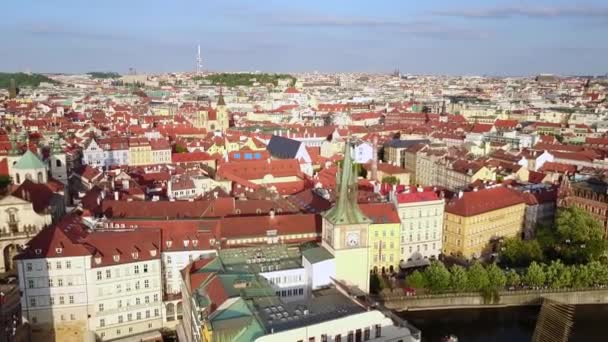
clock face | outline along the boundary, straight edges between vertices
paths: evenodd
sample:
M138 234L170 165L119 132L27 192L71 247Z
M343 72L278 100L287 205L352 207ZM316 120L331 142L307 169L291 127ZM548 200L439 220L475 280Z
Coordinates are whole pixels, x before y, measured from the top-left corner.
M349 247L355 247L359 245L359 233L357 232L349 232L346 237L346 242Z

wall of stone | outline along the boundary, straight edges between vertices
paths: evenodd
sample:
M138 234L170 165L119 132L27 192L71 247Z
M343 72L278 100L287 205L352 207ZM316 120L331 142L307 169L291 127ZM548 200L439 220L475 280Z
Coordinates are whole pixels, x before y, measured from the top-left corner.
M590 289L588 290L569 291L565 290L511 291L500 292L500 296L498 301L494 303L488 303L477 293L412 296L408 297L400 296L389 296L379 299L388 309L399 311L416 310L451 309L465 308L484 307L517 306L526 305L541 305L543 297L566 304L604 304L608 303L608 289Z

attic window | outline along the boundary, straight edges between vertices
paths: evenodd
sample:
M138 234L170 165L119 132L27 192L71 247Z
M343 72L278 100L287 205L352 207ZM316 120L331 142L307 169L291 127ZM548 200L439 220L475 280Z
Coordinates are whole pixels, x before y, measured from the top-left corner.
M195 248L198 244L198 240L193 240L192 243Z
M41 249L35 249L35 253L36 255L40 255L42 251Z
M256 214L261 214L262 210L261 212L261 209L256 209Z
M189 243L189 240L183 240L184 247L188 247Z
M62 248L56 248L55 251L57 254L61 254L62 252Z
M235 209L235 214L238 214L236 215L241 214L241 210L239 209Z
M154 257L155 255L156 257L157 251L155 249L151 249L153 250L150 250L150 255Z
M102 260L101 257L95 257L94 260L96 264L100 264Z
M166 243L166 244L169 249L172 245L172 241L171 240L167 240Z
M133 252L132 254L132 258L134 259L138 259L138 253L137 252Z

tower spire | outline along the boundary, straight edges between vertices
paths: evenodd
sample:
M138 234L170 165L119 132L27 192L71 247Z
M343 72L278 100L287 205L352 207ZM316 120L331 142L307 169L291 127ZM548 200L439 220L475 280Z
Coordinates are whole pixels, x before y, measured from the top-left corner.
M203 62L201 53L201 49L200 42L197 47L197 56L196 60L197 66L197 74L201 74L203 70Z
M358 205L357 188L357 176L355 172L355 166L352 161L350 135L346 140L345 144L344 159L341 171L338 192L338 199L335 206L328 211L326 215L326 219L334 224L354 224L371 223L370 219L365 216L361 211Z

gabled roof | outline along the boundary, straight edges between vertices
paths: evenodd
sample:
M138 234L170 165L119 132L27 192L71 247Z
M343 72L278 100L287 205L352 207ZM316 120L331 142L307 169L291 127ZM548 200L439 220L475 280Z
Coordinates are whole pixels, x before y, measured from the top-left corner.
M284 159L289 159L296 158L299 149L302 143L299 141L280 136L273 135L268 144L267 149L273 157Z
M14 168L20 170L43 169L46 167L44 163L30 150L28 149L21 157L13 167Z

